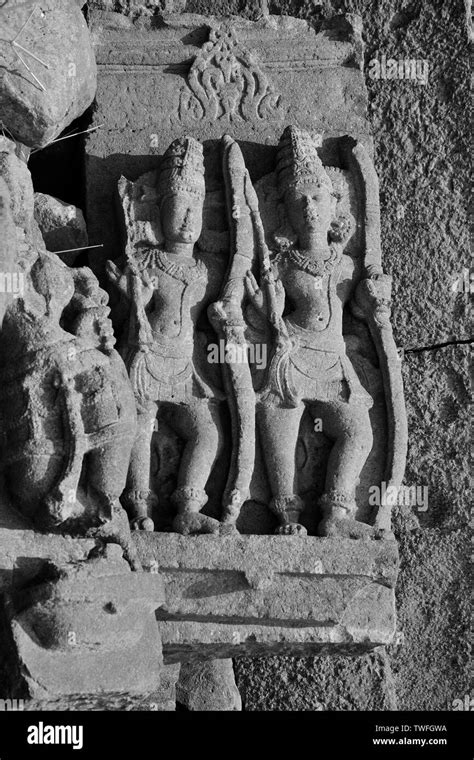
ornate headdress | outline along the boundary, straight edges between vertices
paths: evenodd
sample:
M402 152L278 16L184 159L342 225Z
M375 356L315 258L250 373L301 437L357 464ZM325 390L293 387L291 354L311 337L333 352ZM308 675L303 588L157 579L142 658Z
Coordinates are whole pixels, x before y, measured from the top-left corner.
M204 167L202 143L191 137L184 137L175 140L167 149L164 155L157 183L157 190L160 201L166 196L172 194L177 194L184 191L195 195L202 200L205 194Z
M315 142L309 133L303 131L293 126L287 126L280 139L278 148L277 165L278 188L282 197L289 188L309 184L320 187L324 187L331 193L333 189L331 180L326 172L317 152Z

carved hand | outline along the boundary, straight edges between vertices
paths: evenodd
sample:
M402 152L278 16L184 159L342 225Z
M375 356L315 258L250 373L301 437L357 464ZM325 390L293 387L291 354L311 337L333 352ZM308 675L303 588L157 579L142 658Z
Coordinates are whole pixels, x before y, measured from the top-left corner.
M248 297L254 309L261 318L268 319L269 315L268 297L265 291L260 288L252 272L248 271L245 277L245 286ZM280 317L283 312L285 301L285 292L281 280L276 280L275 284L277 313Z
M128 286L128 278L125 272L122 272L112 261L108 260L106 263L106 271L109 278L115 285L119 289L121 293L128 297L129 297Z
M109 260L106 265L107 274L109 278L116 286L128 299L132 298L129 280L132 273L130 267L127 265L124 271L121 271L113 262ZM153 295L155 287L152 279L146 270L140 272L140 282L142 293L143 304L146 305L151 299Z
M372 313L380 309L388 309L390 304L392 280L391 276L384 274L379 274L370 278L364 279L358 283L355 294L355 303L356 309L361 311L365 315Z

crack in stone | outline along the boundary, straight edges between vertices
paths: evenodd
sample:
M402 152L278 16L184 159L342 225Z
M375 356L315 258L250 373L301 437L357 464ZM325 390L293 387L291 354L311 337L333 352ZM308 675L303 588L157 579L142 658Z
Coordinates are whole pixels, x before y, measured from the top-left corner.
M416 353L418 352L434 350L454 345L461 345L470 344L474 342L474 338L470 338L453 341L449 341L428 346L423 346L412 348L404 348L400 347L399 350L405 353Z

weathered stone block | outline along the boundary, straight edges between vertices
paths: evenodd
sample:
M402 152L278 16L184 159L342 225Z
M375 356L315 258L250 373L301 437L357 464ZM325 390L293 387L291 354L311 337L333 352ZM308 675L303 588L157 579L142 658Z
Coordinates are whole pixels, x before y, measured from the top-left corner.
M179 678L176 689L176 698L178 703L191 711L238 711L242 709L242 701L235 682L232 660L228 659L223 659L197 663L183 663L180 669Z
M56 699L70 695L147 694L158 688L162 660L160 639L153 612L164 601L163 586L159 576L131 572L119 546L111 544L106 547L104 558L60 565L49 563L34 583L6 594L4 627L9 630L9 646L14 655L10 657L9 670L15 665L16 672L10 691L25 693L34 700Z
M60 565L71 562L85 561L96 543L93 539L79 539L65 536L37 533L30 529L24 529L21 525L21 516L18 517L18 525L2 526L2 516L0 513L0 592L7 591L12 588L18 588L30 582L43 570L48 561Z
M77 257L79 252L74 250L88 245L88 237L86 225L82 211L78 207L46 194L37 192L35 198L34 215L42 234L47 249L51 252L64 252L59 256L67 265L72 265Z
M166 603L157 611L166 662L243 655L283 654L350 653L362 652L392 641L395 629L394 586L399 562L395 541L327 539L274 536L184 537L173 534L140 534L135 538L143 566L161 574L166 587Z
M96 86L96 67L87 25L77 2L70 0L43 0L41 7L33 0L27 0L21 3L8 3L2 10L2 44L0 48L0 65L2 72L0 83L0 109L3 123L16 139L31 147L43 147L56 138L72 121L83 113L93 100Z

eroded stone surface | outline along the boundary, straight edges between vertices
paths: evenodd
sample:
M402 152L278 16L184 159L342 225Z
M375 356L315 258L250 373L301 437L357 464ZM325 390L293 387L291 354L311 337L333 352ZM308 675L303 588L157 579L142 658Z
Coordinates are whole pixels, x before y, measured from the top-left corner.
M2 26L4 33L0 50L0 62L2 67L0 95L0 107L3 124L16 139L31 147L43 147L56 138L72 121L83 113L93 100L96 86L96 67L87 25L78 4L72 0L44 0L40 6L33 0L27 0L21 4L9 3L2 9Z
M13 142L2 138L1 149L6 213L16 240L14 267L18 291L7 305L0 337L0 411L2 422L2 489L1 512L8 512L13 505L28 521L43 530L101 534L103 542L120 541L131 550L129 525L119 500L125 484L126 472L135 433L136 417L134 399L123 362L113 347L115 342L107 304L108 297L89 268L70 268L46 249L33 213L33 190L31 177ZM82 469L86 461L90 463L88 474Z
M236 685L232 661L228 659L222 659L199 663L185 663L181 665L176 691L176 699L179 704L191 711L238 711L242 709L242 701Z
M60 565L47 564L40 575L26 587L8 592L5 599L4 628L8 630L7 647L11 651L5 671L14 673L9 689L13 695L25 693L34 700L57 699L61 697L113 693L147 694L158 688L161 663L161 643L153 613L164 601L163 584L157 575L144 576L131 572L118 545L109 545L101 558Z
M61 252L60 257L66 264L72 265L79 254L75 249L87 246L88 242L87 229L82 211L77 207L46 194L37 192L34 199L34 215L42 234L47 249L51 252Z
M285 657L239 658L235 660L236 681L247 711L345 711L397 710L395 680L391 672L390 662L385 651L381 649L358 657Z

